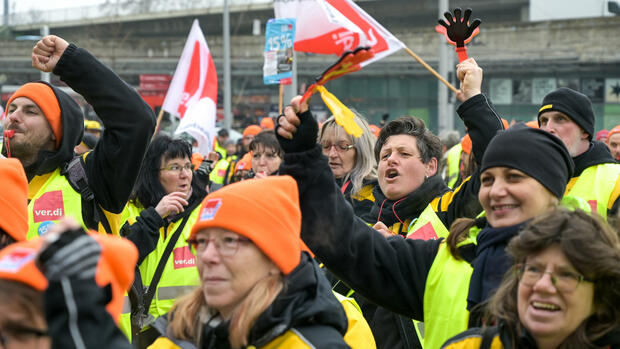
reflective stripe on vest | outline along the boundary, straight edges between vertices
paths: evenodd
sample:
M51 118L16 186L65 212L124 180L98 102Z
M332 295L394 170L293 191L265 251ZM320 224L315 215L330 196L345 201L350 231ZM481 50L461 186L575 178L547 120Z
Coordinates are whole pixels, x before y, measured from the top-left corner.
M29 227L26 239L30 240L46 233L50 227L57 223L63 216L69 216L82 223L82 226L86 229L82 219L82 207L80 194L73 189L65 176L60 174L60 168L57 168L40 187L35 195L33 195L28 205L28 221ZM38 175L29 182L36 183Z
M460 171L460 158L462 151L462 147L460 143L459 143L454 146L448 150L448 155L446 159L447 173L447 177L445 180L448 186L453 189L459 177Z
M599 214L606 220L607 218L607 212L609 205L614 201L610 202L610 198L613 193L620 175L620 164L599 164L585 169L579 177L572 178L566 188L565 195L569 195L581 198L585 200L590 204L591 208ZM611 198L613 200L616 198Z
M201 206L197 206L192 212L165 266L148 312L156 318L167 313L178 298L191 291L201 284L196 265L196 260L187 243L192 226L198 217ZM147 288L153 277L160 259L170 239L182 221L181 219L169 225L164 233L164 227L160 228L159 240L155 248L144 260L139 267L143 285ZM123 219L130 224L134 223L142 209L137 207L131 203L127 203L122 215ZM119 326L128 337L131 332L130 307L128 312L122 312Z
M442 241L427 277L424 296L424 306L425 334L423 346L427 348L440 348L445 341L459 333L465 331L468 326L469 313L467 309L467 298L470 280L473 270L469 262L455 259L444 241ZM471 243L471 240L466 240L466 243Z

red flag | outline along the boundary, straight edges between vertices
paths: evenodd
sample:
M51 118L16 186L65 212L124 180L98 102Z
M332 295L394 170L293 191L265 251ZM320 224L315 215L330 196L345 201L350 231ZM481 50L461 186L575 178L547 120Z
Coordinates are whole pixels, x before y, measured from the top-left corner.
M211 55L205 39L197 20L194 20L193 24L163 104L162 109L169 113L183 118L187 110L193 105L204 99L209 99L205 102L211 103L215 106L217 99L217 75Z
M276 17L289 17L297 19L297 29L295 41L295 51L342 55L346 51L351 51L361 46L370 46L375 53L374 57L361 64L366 65L390 54L404 47L403 43L395 37L358 6L350 0L295 0L279 1L274 2Z

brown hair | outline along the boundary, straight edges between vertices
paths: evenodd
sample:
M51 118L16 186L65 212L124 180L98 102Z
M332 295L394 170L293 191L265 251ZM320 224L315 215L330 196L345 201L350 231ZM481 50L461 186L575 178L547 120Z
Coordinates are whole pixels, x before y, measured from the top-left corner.
M559 246L575 269L594 282L594 313L584 320L576 330L566 338L559 348L585 348L596 347L593 343L620 325L620 252L620 244L617 234L596 214L589 214L577 209L573 211L563 208L558 209L542 214L535 219L516 237L512 239L508 246L508 251L513 257L516 264L524 262L528 256L539 253L553 245ZM518 274L514 268L507 272L501 285L491 301L488 311L490 316L505 322L510 332L514 348L518 346L522 325L518 317L517 304Z
M43 293L21 282L10 280L0 279L0 299L6 304L11 304L14 308L23 309L28 315L28 324L32 324L38 315L44 322L45 320L43 297Z
M248 345L248 334L260 314L272 303L283 287L282 274L274 274L260 280L250 291L232 314L229 327L229 341L232 348L240 348ZM201 288L197 288L193 292L178 300L170 310L168 331L176 338L193 342L200 346L201 330L205 320L200 314L217 314L216 310L209 308Z
M423 163L427 164L432 158L436 158L439 164L442 157L442 147L440 139L427 128L422 120L416 117L410 116L402 116L386 124L381 130L374 148L375 158L378 163L382 147L390 136L403 134L415 137L420 156Z

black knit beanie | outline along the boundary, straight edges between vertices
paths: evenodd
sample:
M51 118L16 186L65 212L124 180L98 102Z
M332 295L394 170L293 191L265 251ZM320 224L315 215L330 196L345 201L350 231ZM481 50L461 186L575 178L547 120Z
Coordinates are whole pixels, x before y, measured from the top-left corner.
M521 171L535 179L561 200L569 179L572 175L574 167L571 157L563 143L559 138L543 130L528 127L523 124L517 124L504 131L499 131L489 144L482 158L481 172L493 167L510 167Z
M589 136L589 140L591 140L594 134L594 114L591 102L588 97L581 93L565 87L561 87L551 92L545 96L538 114L539 126L540 124L540 115L545 112L550 111L558 111L564 113L583 129Z

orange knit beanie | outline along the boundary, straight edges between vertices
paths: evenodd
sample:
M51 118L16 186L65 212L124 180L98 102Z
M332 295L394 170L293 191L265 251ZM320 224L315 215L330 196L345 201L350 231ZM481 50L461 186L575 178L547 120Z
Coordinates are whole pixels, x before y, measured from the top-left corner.
M242 134L244 137L250 135L255 136L263 130L259 125L253 125L250 125L245 128Z
M300 262L302 242L300 238L301 222L301 215L298 190L295 180L289 176L270 176L262 179L253 179L235 183L224 187L208 195L202 203L198 219L191 229L191 237L205 228L214 227L226 229L248 238L286 275L290 273Z
M3 184L2 196L0 194L0 228L17 241L25 241L28 228L28 214L27 210L28 200L28 182L23 167L19 160L12 158L10 159L0 159L0 178L2 178Z
M56 148L59 147L62 139L63 125L62 127L61 110L57 97L51 87L44 83L38 82L31 83L27 83L20 87L10 98L7 103L7 107L15 99L19 97L25 97L33 101L41 110L48 121L55 136L56 140Z
M48 281L39 269L35 264L35 259L41 245L41 239L17 242L9 245L0 251L0 279L10 280L20 282L29 286L38 291L42 292L48 287Z
M101 245L101 255L96 269L95 280L100 287L110 285L112 296L106 305L106 309L112 316L115 321L119 322L124 300L124 295L131 285L134 277L134 269L137 261L138 253L133 243L120 237L112 235L102 235L92 231L88 233ZM48 281L35 263L36 256L41 247L41 237L33 240L14 243L0 250L0 279L6 279L21 282L41 292L48 288Z

